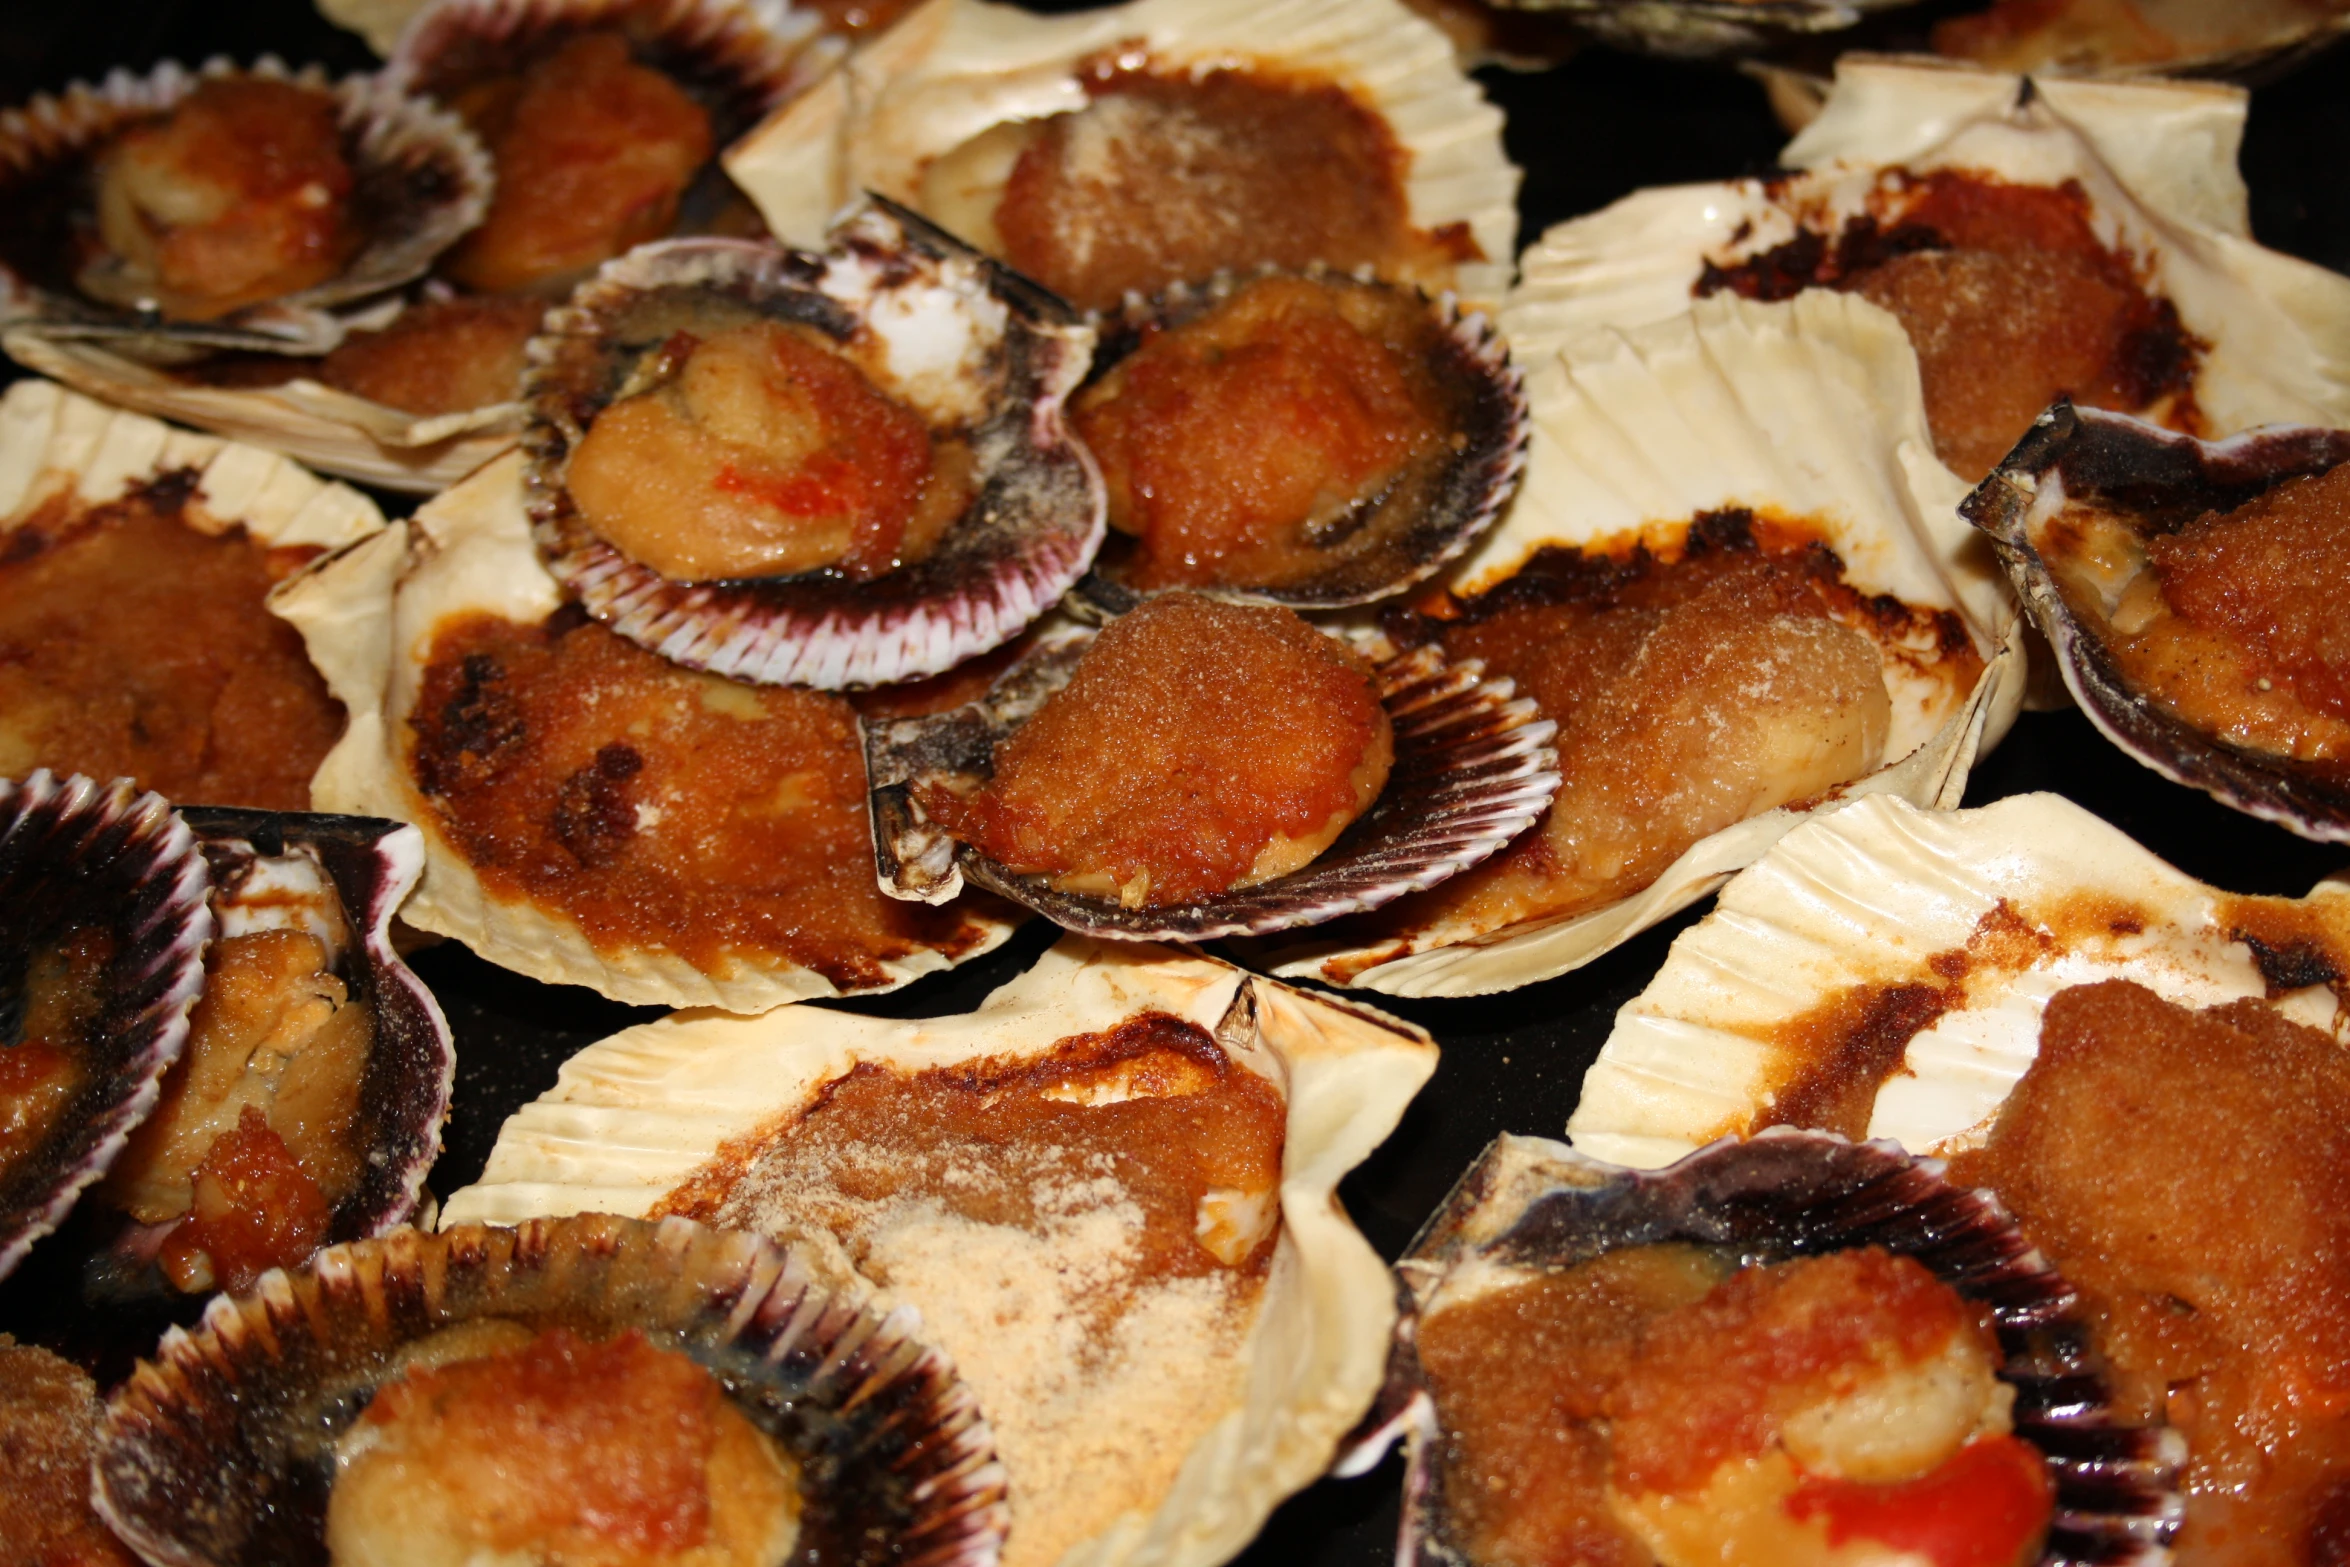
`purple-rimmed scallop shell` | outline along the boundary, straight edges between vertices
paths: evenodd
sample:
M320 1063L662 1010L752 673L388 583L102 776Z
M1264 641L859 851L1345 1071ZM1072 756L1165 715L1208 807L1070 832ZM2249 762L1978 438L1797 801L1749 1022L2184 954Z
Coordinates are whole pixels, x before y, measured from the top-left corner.
M2278 424L2210 443L2122 415L2060 403L2044 413L2011 453L1962 504L1961 512L1989 537L2030 617L2049 643L2066 686L2097 728L2125 752L2160 775L2209 794L2226 805L2318 841L2350 842L2350 761L2308 762L2228 740L2200 729L2129 682L2097 628L2068 603L2043 552L2050 525L2075 506L2144 539L2173 531L2207 512L2232 510L2288 480L2323 473L2350 458L2350 431ZM2117 597L2126 582L2098 586Z
M382 75L330 80L314 66L297 72L266 56L248 69L218 57L193 70L169 61L138 77L119 69L97 84L78 83L0 114L0 197L13 213L0 247L0 323L59 340L100 340L121 351L167 363L219 348L294 354L323 353L339 343L347 323L330 308L372 300L422 275L439 253L482 219L493 183L488 155L453 114L402 91ZM338 275L318 285L205 322L167 320L141 302L138 284L105 256L83 261L84 237L91 219L90 160L119 130L167 112L204 82L243 77L287 82L331 95L354 178L350 211L362 235L358 250Z
M29 1146L0 1160L0 1278L12 1271L36 1239L54 1229L84 1189L105 1174L134 1126L155 1107L162 1077L184 1048L214 922L205 902L211 882L195 839L162 799L121 779L105 786L80 776L58 777L40 769L20 782L0 781L0 1049L23 1048L33 969L80 930L105 933L100 1006L64 1053L81 1061L79 1077L49 1125Z
M1327 922L1432 886L1490 856L1532 824L1557 791L1554 727L1505 680L1486 681L1476 661L1449 664L1430 646L1399 654L1381 636L1361 635L1354 644L1372 663L1379 698L1393 725L1394 764L1379 798L1333 844L1302 869L1201 902L1141 908L1053 889L1042 878L1019 875L954 839L925 815L912 790L922 777L987 777L993 750L1068 682L1096 630L1075 625L1048 633L978 702L940 715L863 723L877 868L882 891L910 901L944 902L968 881L1027 906L1069 930L1108 939L1198 941L1259 935Z
M2187 1448L2175 1430L2117 1424L2076 1296L1989 1193L1952 1186L1936 1160L1912 1158L1890 1142L1851 1143L1831 1133L1773 1127L1744 1142L1719 1141L1657 1171L1633 1171L1589 1158L1558 1142L1504 1134L1465 1173L1396 1265L1405 1298L1385 1389L1337 1468L1342 1475L1366 1472L1400 1436L1410 1442L1399 1561L1405 1567L1456 1567L1471 1560L1449 1534L1438 1452L1442 1437L1416 1354L1417 1323L1446 1284L1472 1268L1531 1274L1567 1268L1615 1249L1677 1241L1730 1250L1746 1261L1768 1262L1870 1246L1913 1258L1965 1298L1989 1307L2004 1361L1998 1375L2015 1390L2013 1430L2046 1457L2056 1507L2039 1563L2159 1565L2184 1513L2175 1482Z
M1136 295L1095 323L1100 335L1088 384L1095 383L1159 331L1194 322L1262 278L1298 276L1326 290L1413 302L1428 318L1426 361L1451 438L1442 449L1409 463L1396 480L1337 516L1307 526L1311 542L1327 551L1327 564L1308 576L1279 583L1220 582L1196 588L1212 596L1306 610L1346 608L1385 598L1427 579L1460 554L1503 513L1524 474L1530 433L1523 378L1503 341L1483 313L1464 310L1451 292L1432 298L1414 286L1319 269L1292 275L1268 268L1245 274L1223 273L1199 285L1179 285L1147 300ZM1116 585L1121 573L1105 558L1094 574Z
M1103 540L1105 505L1098 471L1064 426L1063 403L1086 370L1094 333L1062 303L904 210L874 202L850 215L821 255L742 241L682 240L643 247L609 264L550 318L530 349L524 385L532 526L551 574L613 630L677 663L759 683L843 689L921 678L1005 643L1046 611L1083 573ZM969 438L976 468L970 504L923 558L862 583L829 568L786 577L676 582L633 560L589 529L564 488L568 462L586 430L645 360L688 320L735 324L763 318L799 323L842 343L864 335L898 384L893 389L937 428L953 426Z
M94 1462L94 1504L112 1529L149 1561L199 1567L324 1560L324 1524L338 1441L391 1374L401 1347L458 1323L491 1317L598 1339L637 1329L658 1347L684 1352L715 1375L740 1411L806 1464L797 1560L935 1567L993 1567L1008 1523L1003 1476L984 1417L944 1356L914 1339L911 1313L881 1314L818 1288L793 1255L754 1236L671 1219L654 1222L591 1215L498 1228L465 1225L437 1235L410 1230L323 1251L304 1269L266 1273L250 1293L213 1299L195 1333L174 1328L111 1400Z

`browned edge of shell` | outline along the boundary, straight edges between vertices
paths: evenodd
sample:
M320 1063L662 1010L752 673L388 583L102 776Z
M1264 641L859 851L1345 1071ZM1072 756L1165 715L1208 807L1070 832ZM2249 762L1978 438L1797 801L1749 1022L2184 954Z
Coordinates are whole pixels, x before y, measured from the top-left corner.
M1450 291L1434 298L1412 285L1380 281L1366 268L1352 273L1316 268L1294 273L1270 266L1245 273L1222 272L1203 284L1181 284L1148 298L1131 294L1117 310L1096 317L1098 341L1089 382L1097 380L1141 345L1150 329L1182 326L1226 301L1246 285L1268 277L1302 277L1332 289L1354 289L1415 298L1432 317L1441 337L1432 369L1452 394L1463 415L1459 445L1440 464L1427 505L1414 508L1406 497L1383 493L1366 499L1336 526L1351 534L1368 531L1386 536L1379 552L1345 560L1324 578L1284 587L1205 586L1196 590L1215 597L1306 610L1336 609L1374 602L1422 582L1465 551L1504 512L1524 475L1531 432L1522 373L1484 313L1464 310ZM1113 579L1114 572L1096 568L1095 579Z
M312 355L335 347L345 327L327 308L372 299L412 281L485 214L493 181L488 153L453 114L403 91L384 74L350 76L333 83L315 65L295 72L266 55L248 69L217 56L193 71L169 60L140 76L118 68L97 84L79 83L0 114L0 198L15 214L0 245L0 323L61 339L100 339L122 351L166 362L217 348ZM171 109L203 82L244 76L282 80L332 95L354 172L353 219L367 236L348 266L326 283L209 323L173 322L151 310L90 298L74 279L75 227L87 205L88 160L117 130Z
M95 1507L113 1530L150 1562L212 1567L320 1559L337 1440L362 1413L402 1346L456 1323L492 1316L599 1340L633 1329L709 1369L741 1411L810 1468L800 1540L830 1546L820 1560L948 1567L994 1567L1008 1521L1004 1477L985 1418L943 1354L916 1341L910 1312L882 1314L821 1289L794 1255L757 1237L673 1218L655 1222L592 1214L502 1228L464 1225L438 1235L409 1230L322 1251L304 1269L266 1273L249 1293L214 1297L194 1333L174 1327L110 1400L93 1466Z
M193 835L159 795L138 792L128 779L106 784L38 769L21 781L0 780L0 1046L19 1047L27 1021L29 961L36 951L86 925L106 929L115 944L104 965L103 1007L78 1047L87 1057L85 1078L46 1135L0 1168L0 1278L13 1270L36 1240L57 1227L81 1191L106 1173L132 1129L155 1108L163 1075L184 1049L191 1011L202 990L204 953L213 933L208 870Z
M1989 537L2029 615L2052 649L2065 684L2094 725L2125 753L2167 779L2207 793L2225 805L2318 841L2350 842L2350 774L2334 780L2288 758L2253 750L2196 729L2130 685L2107 647L2068 607L2030 537L2031 520L2073 500L2088 500L2139 522L2150 532L2169 532L2204 512L2239 506L2287 479L2321 473L2350 458L2350 432L2306 426L2271 426L2209 443L2128 416L2059 403L2042 414L2004 461L1961 504L1961 513Z
M1046 636L978 702L934 717L862 722L878 877L884 893L911 901L944 902L967 880L1035 910L1068 930L1111 939L1197 941L1256 935L1327 922L1433 886L1485 859L1533 824L1558 790L1554 726L1506 680L1486 680L1478 661L1448 664L1432 646L1397 655L1382 637L1358 637L1393 727L1395 760L1388 780L1375 803L1314 861L1297 871L1208 900L1156 908L1125 908L1113 899L1073 895L1012 871L952 838L925 816L911 789L925 775L989 776L994 749L1066 684L1096 628L1074 626Z
M533 532L552 575L614 631L676 663L747 681L841 690L923 678L1005 643L1052 607L1086 570L1103 539L1106 503L1098 471L1065 426L1064 403L1089 361L1093 333L1057 299L901 208L877 200L846 219L822 255L735 240L673 240L643 247L608 264L547 319L530 348L522 392L529 411L524 437ZM986 412L970 429L978 469L973 502L926 558L862 583L831 569L773 578L678 583L636 562L589 530L563 487L570 453L642 356L660 346L630 321L648 300L698 292L738 312L797 322L841 341L860 329L872 299L983 288L1004 307L1004 332L986 351Z
M1399 1561L1405 1567L1456 1567L1471 1560L1446 1533L1435 1414L1416 1356L1418 1312L1453 1270L1475 1259L1534 1272L1568 1268L1615 1249L1677 1241L1730 1249L1758 1263L1870 1246L1915 1259L1965 1298L1989 1307L2004 1360L1999 1377L2015 1390L2013 1432L2045 1455L2056 1504L2039 1563L2150 1567L2166 1562L2185 1510L2177 1484L2187 1445L2171 1427L2117 1424L2078 1295L2027 1239L1991 1193L1950 1185L1938 1160L1912 1157L1890 1141L1850 1142L1836 1134L1781 1126L1743 1142L1724 1138L1658 1171L1631 1170L1586 1157L1562 1143L1504 1134L1465 1172L1396 1265L1403 1302L1386 1386L1338 1465L1341 1474L1365 1472L1400 1435L1410 1440Z

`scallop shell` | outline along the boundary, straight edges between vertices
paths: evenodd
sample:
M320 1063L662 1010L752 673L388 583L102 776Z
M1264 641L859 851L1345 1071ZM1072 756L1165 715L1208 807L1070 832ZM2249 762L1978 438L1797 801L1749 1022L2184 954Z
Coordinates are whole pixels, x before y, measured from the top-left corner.
M1503 1135L1470 1167L1396 1267L1415 1308L1398 1325L1395 1364L1376 1440L1349 1457L1349 1472L1365 1468L1400 1430L1411 1435L1400 1564L1433 1567L1467 1560L1449 1534L1437 1450L1441 1438L1413 1348L1418 1320L1443 1305L1624 1247L1679 1241L1725 1247L1766 1262L1874 1245L1917 1260L1962 1296L1991 1309L2006 1360L1998 1375L2016 1390L2014 1432L2045 1454L2057 1509L2040 1563L2161 1564L2184 1511L2176 1484L2186 1445L2171 1429L2114 1426L2075 1295L1988 1194L1950 1187L1935 1160L1914 1160L1885 1143L1852 1144L1829 1134L1775 1128L1746 1143L1718 1142L1654 1174L1621 1169L1549 1140Z
M1960 168L2028 184L2080 183L2100 237L2138 258L2189 331L2210 345L2198 364L2193 396L2216 434L2273 422L2350 424L2350 278L2262 248L2250 239L2246 190L2234 166L2248 100L2240 90L2207 84L2127 84L2030 78L1952 66L1847 56L1838 65L1836 89L1820 116L1780 154L1794 176L1647 190L1549 231L1524 257L1522 281L1502 314L1503 332L1526 361L1589 329L1635 325L1686 312L1705 264L1740 259L1785 243L1797 230L1789 207L1822 208L1838 222L1863 210L1881 170Z
M1460 442L1433 485L1435 493L1423 507L1413 507L1405 497L1381 496L1361 510L1362 522L1345 519L1350 547L1358 540L1378 543L1377 551L1349 552L1324 578L1277 588L1204 587L1211 596L1278 605L1302 611L1351 607L1390 596L1426 579L1459 555L1505 511L1524 472L1528 431L1524 381L1505 344L1482 314L1464 311L1455 295L1448 292L1427 303L1446 335L1437 370L1461 388L1465 411ZM1150 300L1133 298L1103 322L1091 372L1097 377L1136 348L1149 327L1177 327L1220 304L1245 284L1278 272L1268 267L1244 276L1224 273L1198 286L1180 285ZM1376 282L1366 269L1353 275L1308 272L1330 286L1397 292L1409 286Z
M1894 716L1883 768L1806 807L1772 810L1697 842L1644 891L1594 910L1496 931L1438 926L1352 947L1310 946L1271 952L1275 972L1406 995L1474 995L1532 983L1578 967L1708 894L1802 820L1873 794L1895 794L1923 805L1955 806L1975 757L2005 735L2022 697L2021 626L1996 574L1954 509L1966 486L1938 462L1927 434L1914 355L1893 316L1855 297L1813 291L1777 306L1721 297L1639 330L1597 333L1527 361L1533 437L1527 476L1511 514L1452 571L1457 591L1480 591L1505 578L1544 544L1595 544L1733 505L1819 521L1858 590L1958 616L1989 665L1971 692L1955 689L1918 650L1886 649Z
M496 899L436 825L437 817L406 774L406 721L432 631L446 618L475 612L536 625L562 605L562 590L538 562L524 505L523 457L511 452L382 532L279 586L271 607L301 630L315 664L349 715L346 732L313 779L313 803L323 809L408 821L425 834L425 874L401 911L408 923L458 939L491 961L549 983L581 983L619 1001L751 1011L838 991L825 977L781 959L705 973L664 949L599 953L575 922L558 912ZM882 965L891 987L994 948L1011 925L975 911L965 917L962 939L945 950L923 948Z
M871 204L844 219L822 256L732 240L679 240L644 247L612 262L549 318L530 348L522 393L532 412L524 440L533 528L553 575L611 629L675 662L742 680L840 689L922 678L1005 643L1052 606L1092 562L1107 525L1099 471L1065 428L1062 405L1085 373L1094 334L1059 302L907 212ZM744 315L801 321L833 337L877 340L902 397L933 426L968 429L976 462L972 503L925 558L862 583L828 570L781 578L689 583L673 581L630 558L590 530L564 489L569 456L647 350L654 321L681 298Z
M2350 1040L2350 1016L2330 988L2350 972L2350 886L2328 881L2302 900L2234 896L2187 878L2090 813L2055 795L2029 794L1954 813L1923 812L1898 799L1873 799L1797 829L1725 891L1717 910L1679 937L1653 982L1624 1008L1588 1076L1567 1132L1585 1154L1649 1168L1768 1119L1772 1079L1785 1054L1773 1032L1856 985L1950 984L1931 964L1936 954L1966 954L1963 990L1930 1026L1919 1029L1876 1097L1866 1132L1922 1153L1952 1153L1977 1144L2037 1052L2042 1009L2061 988L2128 978L2190 1008L2265 996L2290 1018ZM1983 933L1993 925L2030 934L2030 940L1992 942Z
M2350 431L2275 426L2211 444L2126 417L2061 404L2049 411L1965 504L1964 512L1993 539L2028 613L2052 649L2068 690L2099 730L2130 756L2174 782L2202 790L2228 806L2319 841L2350 842L2350 782L2197 730L2130 686L2097 634L2067 607L2035 545L2040 531L2073 503L2094 504L2103 516L2133 519L2148 533L2160 533L2207 509L2229 509L2289 478L2320 473L2350 458Z
M1245 1392L1187 1453L1172 1488L1061 1558L1097 1566L1211 1567L1243 1548L1278 1501L1322 1472L1340 1435L1363 1413L1379 1383L1395 1306L1388 1273L1334 1200L1336 1182L1384 1139L1434 1067L1436 1051L1421 1031L1368 1009L1284 987L1214 961L1165 951L1067 938L966 1016L902 1022L799 1007L749 1019L679 1016L628 1030L573 1056L554 1091L506 1122L481 1182L450 1197L449 1220L497 1222L590 1209L644 1213L704 1168L722 1149L800 1112L819 1087L867 1061L914 1072L963 1061L1021 1059L1077 1032L1104 1030L1143 1011L1165 1012L1209 1030L1239 1063L1284 1085L1288 1103L1279 1241L1247 1353ZM972 1374L986 1356L940 1330L940 1344ZM1019 1459L1006 1450L1014 1496L1013 1539L1021 1538Z
M8 1045L18 1045L28 1001L26 964L33 951L80 925L102 926L115 941L104 970L105 1009L80 1045L90 1058L89 1076L39 1145L15 1153L0 1172L0 1278L12 1271L35 1241L57 1227L81 1191L106 1173L134 1126L154 1108L163 1075L182 1052L203 979L202 958L214 926L205 902L210 879L193 837L161 798L120 779L109 785L37 770L20 782L0 780L0 1013Z
M984 1418L942 1354L917 1342L908 1314L881 1315L812 1284L797 1258L752 1237L672 1219L656 1224L594 1215L506 1229L462 1228L435 1236L409 1231L323 1251L300 1271L267 1273L249 1294L215 1297L194 1334L175 1327L110 1402L93 1466L95 1506L111 1528L147 1560L202 1567L320 1558L336 1439L357 1419L405 1345L452 1325L492 1316L602 1339L632 1329L695 1360L721 1379L739 1411L827 1475L804 1518L821 1518L849 1561L993 1567L1005 1533L1001 1475Z
M1114 939L1200 941L1291 929L1377 908L1407 893L1426 889L1489 857L1534 822L1558 789L1551 725L1505 681L1483 681L1477 663L1447 664L1432 647L1399 654L1376 635L1358 639L1393 727L1394 768L1378 799L1331 847L1298 871L1193 904L1128 909L1113 899L1060 892L1038 877L1018 875L932 826L909 790L923 774L991 772L992 751L1069 679L1094 630L1073 627L1045 639L979 703L938 716L869 723L864 728L877 864L882 890L894 897L937 903L959 892L965 877L1080 934Z
M1568 18L1594 38L1617 47L1671 57L1703 59L1756 53L1810 35L1853 28L1868 14L1913 4L1915 0L1508 0L1512 9Z
M2258 85L2329 45L2350 23L2350 15L2331 5L2301 1L2246 5L2239 0L2134 0L2130 12L2114 15L2107 23L2112 31L2100 37L2088 8L2076 6L2051 18L2039 35L2006 52L1998 62L2002 68L2099 78L2162 76L2220 77ZM2146 59L2148 30L2158 34L2172 51L2167 58Z
M1143 0L1074 15L1044 17L986 0L928 0L726 154L726 167L786 243L814 244L833 215L861 190L912 203L929 162L992 125L1075 110L1086 102L1076 71L1087 57L1144 48L1153 61L1175 69L1259 61L1300 77L1336 81L1385 117L1410 159L1405 181L1409 223L1424 232L1462 223L1487 261L1461 264L1453 288L1479 309L1497 304L1514 271L1518 172L1500 147L1501 116L1454 61L1452 46L1439 29L1395 0Z
M134 306L95 301L9 263L0 265L0 318L22 334L110 343L126 355L170 360L209 346L284 353L323 353L337 344L346 324L330 308L381 295L423 274L440 251L481 220L493 179L486 153L456 118L381 77L354 76L332 85L315 66L295 73L267 56L247 72L218 57L193 72L167 61L142 78L119 70L97 85L79 84L0 115L0 166L6 166L5 199L27 205L42 199L26 188L55 178L127 123L168 110L205 81L248 74L332 92L354 158L354 201L373 232L341 274L313 288L232 314L219 323L170 323Z

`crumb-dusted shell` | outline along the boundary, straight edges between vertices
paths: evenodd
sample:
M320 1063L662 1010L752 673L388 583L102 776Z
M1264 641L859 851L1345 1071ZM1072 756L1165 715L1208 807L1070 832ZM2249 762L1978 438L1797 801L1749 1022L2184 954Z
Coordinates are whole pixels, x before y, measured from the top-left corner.
M1141 1011L1160 1011L1212 1032L1240 1066L1279 1083L1287 1102L1278 1245L1247 1346L1245 1391L1186 1455L1169 1494L1063 1557L1101 1567L1134 1561L1200 1567L1227 1559L1255 1534L1276 1502L1323 1471L1340 1436L1362 1414L1379 1382L1394 1300L1385 1268L1332 1200L1337 1181L1385 1137L1434 1066L1435 1052L1421 1031L1370 1011L1252 977L1224 964L1155 949L1067 938L971 1014L902 1022L799 1007L748 1019L681 1016L626 1031L573 1057L554 1091L507 1122L481 1182L451 1197L449 1220L494 1222L588 1209L644 1213L695 1175L729 1142L801 1111L817 1088L868 1062L910 1071L1042 1052L1066 1036L1109 1028Z

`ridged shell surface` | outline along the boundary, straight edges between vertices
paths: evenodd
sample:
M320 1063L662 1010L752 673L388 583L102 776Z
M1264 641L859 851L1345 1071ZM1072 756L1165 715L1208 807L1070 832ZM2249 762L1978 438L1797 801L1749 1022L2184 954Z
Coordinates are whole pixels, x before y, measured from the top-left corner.
M1047 17L988 0L929 0L731 150L726 167L786 243L814 245L835 213L866 189L913 205L929 162L992 126L1080 109L1087 100L1077 72L1092 57L1140 49L1162 69L1259 64L1299 79L1335 81L1385 118L1410 159L1405 175L1408 223L1425 232L1463 224L1485 259L1460 264L1454 288L1474 308L1497 305L1514 272L1518 172L1501 149L1499 113L1460 68L1444 33L1395 0L1144 0L1077 14Z
M1194 1443L1169 1491L1061 1557L1091 1567L1207 1567L1230 1558L1256 1534L1277 1502L1324 1471L1338 1438L1362 1415L1379 1383L1395 1301L1388 1272L1333 1199L1337 1181L1383 1140L1434 1067L1436 1051L1421 1031L1366 1009L1258 979L1227 965L1170 951L1067 938L970 1014L904 1022L795 1007L756 1018L676 1017L625 1031L572 1057L553 1092L521 1110L503 1127L481 1183L451 1196L448 1222L504 1222L589 1209L645 1213L730 1146L800 1113L817 1090L865 1062L906 1071L1030 1057L1075 1034L1110 1029L1141 1012L1161 1012L1211 1031L1236 1064L1280 1083L1288 1102L1277 1249L1245 1347L1247 1374L1241 1398ZM940 1344L972 1373L975 1353L941 1333ZM1014 1538L1023 1479L1014 1467Z
M1805 810L1776 809L1700 840L1645 890L1593 911L1496 930L1444 924L1346 948L1276 949L1275 972L1409 995L1469 995L1513 988L1576 968L1709 893L1801 820L1875 793L1897 794L1922 805L1956 805L1976 755L2004 735L2022 699L2021 629L2000 579L1954 508L1966 487L1936 459L1926 429L1914 355L1894 318L1863 300L1814 291L1779 305L1720 298L1636 330L1594 333L1526 360L1532 432L1527 474L1511 512L1449 574L1458 592L1480 591L1506 578L1544 545L1599 545L1731 506L1816 522L1858 590L1957 616L1989 666L1970 691L1938 677L1930 650L1881 646L1894 714L1882 767Z

